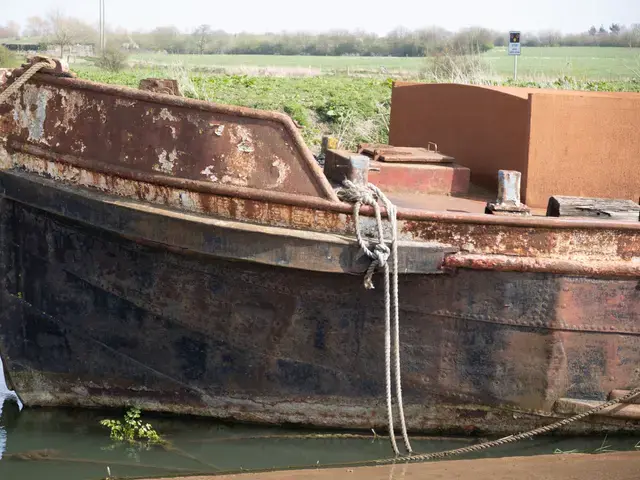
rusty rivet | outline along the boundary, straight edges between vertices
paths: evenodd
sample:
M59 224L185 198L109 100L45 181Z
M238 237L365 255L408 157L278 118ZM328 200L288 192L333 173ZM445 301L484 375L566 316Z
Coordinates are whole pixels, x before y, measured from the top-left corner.
M563 291L566 292L570 291L569 290L569 288L570 287L567 286L563 287Z
M566 308L566 304L561 304L561 308L564 309Z

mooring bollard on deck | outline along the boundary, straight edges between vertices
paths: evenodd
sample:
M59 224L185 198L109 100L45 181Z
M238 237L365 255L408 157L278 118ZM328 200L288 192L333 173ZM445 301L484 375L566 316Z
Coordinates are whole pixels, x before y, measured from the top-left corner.
M324 172L330 181L340 184L346 179L360 185L367 185L370 166L370 158L364 155L354 154L346 150L332 149L328 149L325 155Z
M497 215L530 215L530 209L520 201L521 172L512 170L498 170L498 194L496 202L492 203L488 203L485 209L485 213Z

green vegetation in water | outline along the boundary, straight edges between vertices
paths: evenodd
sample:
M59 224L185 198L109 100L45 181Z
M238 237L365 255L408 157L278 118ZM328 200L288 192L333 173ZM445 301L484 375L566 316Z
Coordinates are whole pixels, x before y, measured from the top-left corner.
M556 449L554 450L554 454L578 454L580 453L587 454L589 453L594 454L611 453L617 451L612 449L612 445L608 444L607 441L608 435L605 435L600 447L596 448L592 451L581 451L577 449L568 450ZM640 441L635 446L636 449L640 448Z
M101 420L100 424L110 429L110 438L117 442L132 444L140 444L147 445L162 444L166 443L162 438L149 423L145 423L140 419L141 415L140 409L133 407L126 412L123 421L118 420L106 419Z

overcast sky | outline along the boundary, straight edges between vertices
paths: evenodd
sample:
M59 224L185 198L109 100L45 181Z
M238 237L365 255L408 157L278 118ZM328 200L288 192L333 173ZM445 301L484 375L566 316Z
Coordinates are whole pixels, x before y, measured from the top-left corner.
M174 25L186 32L203 23L231 32L249 31L254 32L293 30L320 31L332 29L362 29L383 35L399 25L413 29L434 25L453 30L468 26L481 26L503 31L512 29L530 31L556 29L565 33L585 31L592 25L608 27L612 22L624 24L640 23L640 0L398 0L325 0L319 1L283 0L106 0L107 23L112 26L120 26L130 29L151 29L157 26ZM61 9L65 14L79 17L90 22L97 22L99 11L99 0L0 0L0 24L13 20L23 25L28 16L41 15L55 8Z

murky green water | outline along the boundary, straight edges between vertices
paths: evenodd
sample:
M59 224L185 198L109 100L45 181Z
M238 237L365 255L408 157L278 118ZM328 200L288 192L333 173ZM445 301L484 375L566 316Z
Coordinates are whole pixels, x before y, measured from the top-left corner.
M106 478L108 466L114 477L168 476L246 470L332 464L386 458L391 454L388 440L377 438L301 438L317 432L227 425L205 419L143 415L170 443L171 447L142 450L115 445L110 441L107 428L98 425L102 418L119 418L122 412L108 412L61 409L22 409L0 380L0 479L85 480ZM466 458L551 454L557 449L564 451L576 450L592 453L599 449L621 451L632 450L640 438L627 437L607 438L603 437L584 438L544 437L461 457ZM413 439L414 449L419 452L432 452L464 446L481 440L465 438Z

